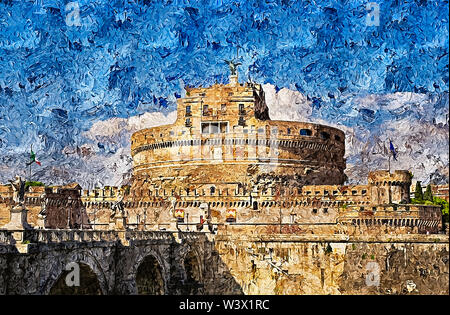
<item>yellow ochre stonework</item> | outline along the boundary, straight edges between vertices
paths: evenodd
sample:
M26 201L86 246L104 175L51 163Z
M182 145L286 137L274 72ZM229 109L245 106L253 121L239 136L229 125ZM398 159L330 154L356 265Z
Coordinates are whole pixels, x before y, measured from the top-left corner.
M23 203L19 208L11 185L0 186L0 237L0 250L9 255L0 255L0 294L75 294L64 286L64 262L81 261L92 286L84 287L78 291L93 294L305 294L448 294L448 234L443 234L441 209L437 206L411 204L411 173L405 170L375 170L369 173L366 185L346 185L345 136L341 130L319 124L271 120L261 85L249 83L239 84L237 76L230 76L230 84L186 89L186 97L178 100L177 118L174 124L140 130L132 135L133 177L129 186L84 190L76 183L63 186L31 187L25 192ZM448 198L448 187L437 187L442 196ZM32 228L10 229L28 221Z
M217 84L210 87L186 88L186 97L178 99L177 118L174 124L139 130L131 136L131 149L133 160L132 186L114 187L79 192L83 207L77 207L70 213L79 217L74 222L98 229L108 229L116 211L112 209L119 204L123 204L123 215L128 228L152 230L203 230L204 226L214 231L224 224L230 225L237 232L253 234L276 233L302 234L309 233L333 234L340 233L380 233L388 229L408 233L437 233L442 227L442 219L439 207L410 204L411 174L405 170L380 170L369 172L367 185L345 185L345 133L335 128L312 123L271 120L261 85L252 83L239 84L237 76L230 76L230 84ZM38 214L46 203L51 209L59 205L67 217L67 203L73 205L74 201L55 199L56 195L42 187L26 193L30 214L30 223L36 226ZM0 188L0 223L7 224L11 196L10 186ZM60 227L69 225L63 214L54 214L46 219L46 227ZM60 187L61 196L70 195L68 188ZM80 219L87 216L88 220Z
M323 233L332 234L353 231L355 226L370 225L370 229L362 228L368 233L394 227L399 230L420 233L436 233L441 227L441 216L439 207L416 205L409 205L411 178L409 171L393 171L382 170L370 172L367 185L345 185L345 134L336 128L310 123L270 120L269 112L261 86L253 83L239 84L237 76L230 76L230 84L217 84L210 87L186 88L186 97L178 99L177 118L174 124L140 130L131 136L131 146L133 161L133 182L124 200L128 222L138 228L175 230L202 229L206 223L216 226L230 224L238 231L249 233ZM84 200L91 214L103 208L104 199L93 199L85 194ZM175 218L176 212L184 214L182 219ZM230 209L235 215L230 217Z

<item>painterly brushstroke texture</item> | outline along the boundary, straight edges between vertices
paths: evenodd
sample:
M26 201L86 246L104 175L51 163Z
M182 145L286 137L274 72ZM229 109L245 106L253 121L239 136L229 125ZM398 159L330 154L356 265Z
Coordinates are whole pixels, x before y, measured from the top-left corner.
M301 119L336 125L347 132L348 175L351 181L359 181L369 169L386 167L386 159L373 153L381 143L391 137L399 148L399 163L393 167L411 169L421 180L448 181L448 1L380 1L379 26L367 25L367 1L233 1L229 0L179 1L63 1L49 0L23 1L1 0L0 8L0 181L5 182L17 173L26 175L24 168L31 143L43 165L34 167L33 179L55 184L76 181L85 186L119 184L130 174L129 134L137 128L173 121L176 98L182 94L184 86L208 85L217 82L227 82L228 70L222 60L234 57L238 46L242 62L239 72L242 81L248 79L265 84L272 117L279 119Z

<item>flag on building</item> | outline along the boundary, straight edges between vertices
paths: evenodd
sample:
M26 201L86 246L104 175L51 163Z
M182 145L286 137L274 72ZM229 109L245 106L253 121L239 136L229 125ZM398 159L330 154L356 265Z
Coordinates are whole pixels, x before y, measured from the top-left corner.
M35 153L31 150L30 157L30 162L27 163L27 167L28 166L34 163L39 164L37 165L41 166L41 162L36 159L36 157Z
M390 141L390 150L395 161L396 160L397 162L397 157L396 159L397 153L393 144L391 140Z

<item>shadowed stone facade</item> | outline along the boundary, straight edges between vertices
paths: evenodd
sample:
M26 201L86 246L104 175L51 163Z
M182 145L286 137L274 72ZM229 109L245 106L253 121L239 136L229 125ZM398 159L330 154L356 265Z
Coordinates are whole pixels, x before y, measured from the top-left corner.
M260 236L251 236L222 234L214 236L202 233L138 232L125 232L122 239L117 232L78 231L69 237L70 231L46 231L31 232L26 238L30 240L25 253L18 253L15 245L0 243L0 294L284 294L449 294L449 250L448 237L443 235L415 235L392 237L377 237L357 236L349 238L343 235L327 236L295 236L283 234ZM66 265L73 262L80 264L81 287L75 288L65 286ZM68 233L64 242L61 233Z

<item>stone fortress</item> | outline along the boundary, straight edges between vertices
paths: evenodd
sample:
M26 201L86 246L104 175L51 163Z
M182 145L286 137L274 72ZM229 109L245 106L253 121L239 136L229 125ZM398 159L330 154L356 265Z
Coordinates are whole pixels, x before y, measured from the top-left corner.
M177 118L174 124L135 131L131 138L131 149L133 160L133 176L130 186L85 190L76 184L48 187L31 187L25 192L22 209L17 208L12 185L0 186L0 226L6 227L2 239L25 243L28 234L33 242L75 241L66 231L86 231L102 240L102 236L113 234L126 244L151 235L208 235L213 245L201 245L203 253L198 253L195 259L201 266L189 277L186 267L179 272L196 283L202 282L200 291L179 291L172 275L162 275L167 268L159 269L159 276L152 271L152 277L160 277L158 288L145 291L152 293L245 293L249 294L354 293L400 293L417 292L415 283L407 288L401 283L394 284L388 279L388 291L381 292L379 287L366 289L349 284L342 285L342 275L361 272L354 266L344 266L345 258L353 251L360 266L361 246L366 248L362 256L392 257L392 252L410 250L417 262L428 249L443 262L437 281L448 280L448 236L442 234L442 216L439 206L410 204L411 174L404 170L375 170L369 173L367 185L345 185L345 134L336 128L310 123L271 120L261 85L251 83L239 83L237 75L232 73L228 84L216 84L210 87L186 88L186 97L178 99ZM224 265L221 270L229 269L221 290L211 288L219 280L206 277L208 260L215 255ZM99 292L140 293L139 288L118 289L117 278L109 285L100 286ZM423 292L448 293L448 286L437 288L435 282L423 283ZM297 288L298 281L307 281L308 285ZM48 287L35 289L41 293L48 293ZM308 267L305 261L314 262L316 267ZM77 233L78 241L87 241ZM392 242L392 248L380 245ZM180 259L170 255L171 262ZM327 256L331 252L336 255L333 259ZM263 282L271 288L262 289ZM392 273L387 266L384 274Z

